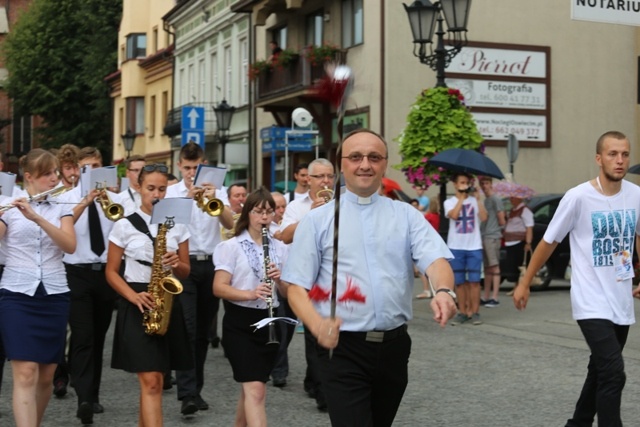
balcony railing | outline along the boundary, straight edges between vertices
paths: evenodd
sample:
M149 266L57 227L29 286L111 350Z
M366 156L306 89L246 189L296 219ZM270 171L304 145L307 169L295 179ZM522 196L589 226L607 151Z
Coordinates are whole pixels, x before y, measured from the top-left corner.
M264 101L310 88L316 80L322 78L325 74L324 63L319 63L313 64L304 55L298 57L287 66L277 66L258 75L256 82L256 102L260 102ZM335 56L335 61L341 64L346 63L346 51L340 51Z
M205 126L205 134L214 134L216 130L216 120L215 113L213 110L215 103L205 102L195 102L180 106L169 111L167 117L167 121L164 128L164 133L172 137L181 134L182 116L182 108L185 106L192 106L203 107L205 112L204 124Z

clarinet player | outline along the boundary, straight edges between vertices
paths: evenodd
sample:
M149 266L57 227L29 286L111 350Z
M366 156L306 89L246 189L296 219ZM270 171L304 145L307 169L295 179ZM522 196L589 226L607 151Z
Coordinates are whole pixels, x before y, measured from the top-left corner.
M193 361L187 337L179 299L174 297L171 321L166 335L147 335L143 325L143 312L155 308L154 299L148 291L154 260L154 245L158 230L158 224L150 224L151 215L154 201L165 197L168 179L168 167L161 164L145 165L139 176L141 205L135 213L115 223L110 238L105 274L109 283L122 298L117 302L118 308L114 337L111 367L137 374L140 387L140 403L139 426L163 426L162 405L163 379L165 372L175 369L189 369L193 367ZM190 269L188 240L189 234L185 225L177 224L166 233L166 252L161 258L162 268L168 268L179 279L188 277ZM125 260L124 276L120 276L119 271L123 255Z
M265 405L266 397L266 385L275 362L279 346L274 344L268 344L270 326L255 331L250 325L268 317L269 308L267 301L271 299L271 308L278 306L277 293L266 283L265 276L276 284L280 293L284 295L286 290L280 279L280 269L286 260L287 250L285 245L269 236L268 243L269 268L265 275L262 231L263 227L268 227L275 213L275 203L271 195L265 188L252 192L247 199L237 223L235 237L219 244L214 251L214 262L216 270L213 286L214 294L224 300L225 313L223 320L223 345L232 368L235 382L242 383L236 413L235 425L265 426L267 423ZM274 328L277 336L280 328Z

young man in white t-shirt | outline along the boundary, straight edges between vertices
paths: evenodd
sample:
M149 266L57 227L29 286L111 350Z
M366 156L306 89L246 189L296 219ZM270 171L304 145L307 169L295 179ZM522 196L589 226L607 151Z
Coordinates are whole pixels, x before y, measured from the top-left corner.
M600 168L599 174L596 178L571 189L563 197L543 238L537 246L527 270L517 287L513 298L517 309L523 310L527 305L531 281L538 269L542 267L559 243L570 233L572 275L571 280L571 297L573 317L577 322L591 351L587 376L573 415L565 425L571 427L592 425L597 412L599 426L622 426L620 411L621 397L626 378L622 353L631 323L635 323L633 297L640 297L639 289L632 290L633 265L632 259L634 240L639 241L640 187L623 179L629 167L630 155L630 143L624 134L611 130L599 138L596 147L596 161Z
M487 220L487 212L483 203L478 203L476 189L470 186L471 177L466 174L456 174L452 179L456 194L444 202L444 212L449 221L449 228L447 244L455 258L449 261L454 272L455 286L460 311L452 321L451 325L456 325L471 321L475 325L481 324L479 312L481 267L483 259L482 248L482 240L480 230L480 223Z

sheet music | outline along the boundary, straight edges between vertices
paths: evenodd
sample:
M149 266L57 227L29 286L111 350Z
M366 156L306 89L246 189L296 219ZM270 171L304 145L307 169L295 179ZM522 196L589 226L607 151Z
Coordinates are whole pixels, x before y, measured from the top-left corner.
M16 176L15 174L8 172L0 172L0 195L11 197L13 194L15 184Z
M191 212L193 205L193 199L184 197L178 197L176 198L167 198L159 200L153 207L150 223L155 224L164 223L168 217L172 217L174 224L190 224Z
M227 170L226 168L221 168L203 164L199 164L197 169L194 182L194 186L198 187L206 183L213 184L217 189L221 189L223 187L226 174Z
M80 179L81 193L83 197L87 195L89 191L95 189L98 185L102 188L113 188L117 187L117 170L115 166L109 166L93 169L86 167L82 168Z

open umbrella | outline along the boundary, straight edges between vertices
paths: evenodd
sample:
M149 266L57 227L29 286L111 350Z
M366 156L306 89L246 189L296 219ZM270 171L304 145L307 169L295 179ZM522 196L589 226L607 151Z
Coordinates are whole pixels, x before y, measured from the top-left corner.
M635 164L637 165L632 166L628 169L628 173L636 174L640 174L640 164Z
M472 150L456 148L452 148L443 151L437 154L427 161L429 164L446 169L450 171L489 176L501 179L504 179L504 175L493 161L484 155L476 151Z
M535 193L533 189L525 185L512 182L503 181L493 184L493 189L494 193L502 197L517 197L523 199L528 199L532 197Z

